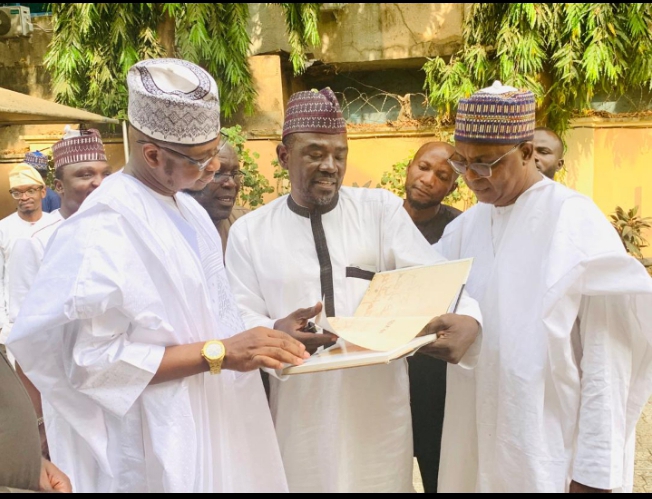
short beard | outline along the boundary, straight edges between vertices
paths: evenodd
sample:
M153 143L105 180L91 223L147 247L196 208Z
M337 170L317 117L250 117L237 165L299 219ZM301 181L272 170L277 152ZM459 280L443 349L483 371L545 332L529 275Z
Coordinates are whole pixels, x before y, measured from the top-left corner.
M411 193L411 189L406 189L406 194L407 200L411 207L417 210L423 210L431 208L441 204L441 201L437 201L433 200L426 202L420 202L412 198Z
M36 208L29 210L18 210L20 213L26 216L30 216L39 210Z
M302 190L302 198L317 206L326 206L330 204L333 200L339 191L339 187L332 195L328 195L317 197L312 194L309 189Z

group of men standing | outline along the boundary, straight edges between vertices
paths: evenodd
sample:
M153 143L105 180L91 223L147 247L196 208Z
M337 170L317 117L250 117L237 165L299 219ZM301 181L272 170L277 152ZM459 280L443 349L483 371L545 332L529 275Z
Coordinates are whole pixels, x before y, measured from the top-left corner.
M173 58L139 61L128 73L130 158L125 167L63 214L70 190L63 190L60 220L22 244L30 258L18 297L19 309L7 344L44 423L51 458L79 492L411 492L413 455L417 455L427 491L540 492L631 490L634 427L651 389L652 283L641 265L626 254L615 232L591 200L541 176L562 166L562 145L546 130L534 130L534 95L497 84L460 101L454 144L426 143L408 167L405 201L384 190L343 187L348 151L346 125L331 89L295 93L288 102L278 160L289 173L292 193L246 215L232 211L242 178L233 149L221 138L218 89L214 79L199 66ZM337 340L333 333L312 333L307 322L323 309L328 316L353 314L375 273L472 256L473 270L456 313L434 317L422 333L439 337L410 359L383 365L292 376L280 375L283 365L300 364L314 351ZM454 188L461 175L480 203L463 214L441 202ZM270 374L269 406L258 369ZM24 201L31 184L14 184ZM61 173L71 181L78 170L66 168Z

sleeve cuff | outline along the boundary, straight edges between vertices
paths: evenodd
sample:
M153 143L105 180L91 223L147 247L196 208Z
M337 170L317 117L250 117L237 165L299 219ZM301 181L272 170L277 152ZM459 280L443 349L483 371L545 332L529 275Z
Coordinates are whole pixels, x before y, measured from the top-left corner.
M481 349L482 343L482 325L479 325L479 331L477 337L475 341L467 351L466 353L457 365L462 368L467 370L474 369L477 365Z

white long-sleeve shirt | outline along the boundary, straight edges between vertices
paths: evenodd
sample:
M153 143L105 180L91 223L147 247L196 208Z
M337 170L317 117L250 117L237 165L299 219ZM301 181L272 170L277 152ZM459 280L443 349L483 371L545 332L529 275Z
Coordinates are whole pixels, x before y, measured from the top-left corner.
M17 212L0 220L0 329L4 329L0 334L0 344L4 344L10 329L5 327L8 323L9 293L9 287L10 273L8 268L16 241L23 238L29 238L32 234L52 221L57 216L47 213L43 213L41 218L36 222L31 222L23 220ZM17 258L20 260L20 253Z
M519 197L514 205L503 209L481 203L451 222L436 247L447 258L475 258L466 289L480 304L483 314L483 342L476 370L470 371L448 366L446 407L439 481L440 492L567 492L572 479L588 487L631 491L633 478L633 456L636 421L652 390L652 282L642 266L626 253L615 231L590 199L544 178Z
M262 326L273 327L274 323L297 309L312 306L324 297L327 315L352 316L363 297L373 273L441 261L442 257L432 249L411 221L399 198L384 190L341 188L338 202L318 215L299 207L287 196L240 218L231 228L226 253L227 272L247 327ZM285 380L271 379L271 408L291 492L404 492L412 490L412 437L407 362L403 359L384 365L295 376ZM460 302L458 313L473 316L481 323L477 303L466 296Z
M40 270L20 310L7 345L42 396L50 451L53 462L69 476L76 492L284 492L288 489L260 375L223 370L218 376L205 373L154 385L150 383L160 364L166 347L230 337L244 328L225 273L219 237L206 212L186 194L176 195L176 209L172 209L133 177L117 172L92 193L75 215L62 222L47 246Z

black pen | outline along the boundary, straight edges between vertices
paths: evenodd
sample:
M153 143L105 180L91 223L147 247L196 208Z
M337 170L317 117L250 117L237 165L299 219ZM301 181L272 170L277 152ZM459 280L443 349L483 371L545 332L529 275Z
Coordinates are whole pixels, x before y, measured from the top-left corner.
M457 299L454 307L452 313L456 313L457 309L461 299L465 286L465 284L463 284L460 289L460 291L457 297Z

